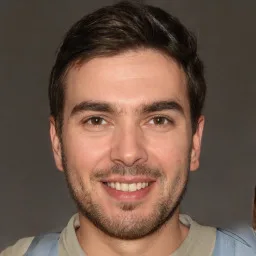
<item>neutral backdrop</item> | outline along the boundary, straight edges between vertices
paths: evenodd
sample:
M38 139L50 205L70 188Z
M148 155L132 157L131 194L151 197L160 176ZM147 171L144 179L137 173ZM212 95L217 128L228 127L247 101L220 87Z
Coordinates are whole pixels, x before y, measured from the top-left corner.
M0 137L0 250L13 243L19 238L48 231L61 230L75 211L73 203L67 191L63 175L56 170L52 157L48 133L48 118L49 112L47 94L48 78L55 56L55 52L64 34L73 23L84 15L104 5L117 2L113 0L43 0L39 1L25 0L0 0L0 116L1 120ZM198 172L192 173L188 192L182 207L183 211L202 223L220 226L251 220L251 211L253 188L256 183L255 163L256 143L255 137L256 129L255 104L256 91L255 80L256 38L255 34L256 14L256 0L223 0L207 1L191 0L153 0L144 2L161 7L180 18L198 37L200 55L205 62L208 93L205 110L206 120L201 166Z

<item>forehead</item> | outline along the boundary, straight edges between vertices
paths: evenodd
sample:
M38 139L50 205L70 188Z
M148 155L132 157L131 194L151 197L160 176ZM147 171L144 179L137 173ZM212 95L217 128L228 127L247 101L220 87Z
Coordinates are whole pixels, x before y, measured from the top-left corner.
M123 108L129 108L153 101L170 99L179 102L186 111L189 104L187 94L186 77L181 67L171 58L157 51L151 50L128 51L112 57L101 57L95 58L78 66L71 68L66 78L65 101L65 109L69 110L75 105L86 100L91 100L102 101L116 104Z

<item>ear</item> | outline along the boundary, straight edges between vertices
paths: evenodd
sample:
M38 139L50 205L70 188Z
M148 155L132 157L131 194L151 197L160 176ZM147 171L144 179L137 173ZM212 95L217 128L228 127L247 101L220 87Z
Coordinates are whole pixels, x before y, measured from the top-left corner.
M62 154L61 150L62 150L60 141L59 137L57 133L57 128L56 123L53 117L51 116L49 120L50 122L50 136L52 147L54 157L56 166L60 171L63 171L62 158Z
M199 162L201 149L201 144L203 131L205 120L204 116L200 116L200 117L198 120L197 128L193 136L192 146L191 155L190 166L190 170L193 171L197 170L199 166Z

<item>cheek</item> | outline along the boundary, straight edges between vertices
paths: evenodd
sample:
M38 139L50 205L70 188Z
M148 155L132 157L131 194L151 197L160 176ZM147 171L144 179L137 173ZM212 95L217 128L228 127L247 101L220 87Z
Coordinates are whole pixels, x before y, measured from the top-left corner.
M175 133L171 133L163 137L159 136L150 139L150 148L151 154L154 159L152 161L158 165L166 175L160 188L163 197L171 197L171 201L176 201L182 192L186 183L189 167L190 140L187 133L183 133L183 135Z
M85 173L89 173L96 168L105 167L103 162L106 158L106 155L108 151L109 143L109 137L104 137L90 136L86 135L82 132L75 131L70 129L70 132L68 129L65 135L65 140L63 141L64 145L64 149L67 161L68 166L71 170L75 170L76 172L80 173L81 176L85 176Z
M161 134L149 137L148 142L148 150L155 159L154 161L157 161L158 164L164 171L169 173L171 169L175 174L175 170L183 168L188 164L188 158L190 150L190 145L191 143L187 132L171 132L168 134L161 135Z

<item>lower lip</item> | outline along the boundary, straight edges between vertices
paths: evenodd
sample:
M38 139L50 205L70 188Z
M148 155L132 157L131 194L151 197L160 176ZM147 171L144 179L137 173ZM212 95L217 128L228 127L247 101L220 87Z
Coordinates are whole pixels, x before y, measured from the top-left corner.
M130 202L144 199L150 192L153 188L155 183L155 181L148 186L142 189L136 191L130 192L127 191L127 192L114 189L110 187L103 183L102 183L104 188L109 195L113 198L119 201L126 202Z

